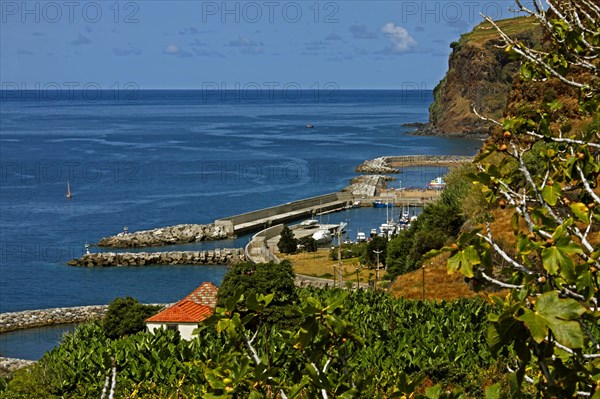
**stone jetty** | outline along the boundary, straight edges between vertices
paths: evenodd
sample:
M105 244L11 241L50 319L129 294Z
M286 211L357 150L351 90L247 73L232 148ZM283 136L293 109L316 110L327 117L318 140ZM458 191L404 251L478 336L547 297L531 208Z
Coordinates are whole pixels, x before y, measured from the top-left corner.
M399 169L389 166L388 163L387 157L381 157L372 160L368 160L364 162L355 169L356 172L361 173L384 174L395 174L400 173Z
M121 248L129 248L152 247L178 244L182 244L214 240L221 240L232 236L225 228L211 224L204 225L196 224L182 224L179 225L134 232L123 232L113 236L102 238L97 245L100 247Z
M352 179L349 186L347 186L343 191L349 192L355 197L372 197L378 195L381 190L386 187L386 182L393 179L387 176L377 175L362 175Z
M11 331L58 324L64 324L79 323L102 318L106 313L109 305L95 305L91 306L69 307L46 309L32 310L16 312L0 313L0 333Z
M86 254L79 258L68 261L67 264L71 266L88 267L136 266L159 265L230 265L244 260L245 255L243 248L235 248L233 249L219 249L204 251L183 251L161 252L118 253L112 252Z

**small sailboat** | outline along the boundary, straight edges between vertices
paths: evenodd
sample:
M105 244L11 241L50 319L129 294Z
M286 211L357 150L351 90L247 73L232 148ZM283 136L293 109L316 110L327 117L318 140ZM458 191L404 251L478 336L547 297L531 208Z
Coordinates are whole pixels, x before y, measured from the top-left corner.
M73 196L72 195L70 188L70 181L67 181L67 189L66 198L69 199Z

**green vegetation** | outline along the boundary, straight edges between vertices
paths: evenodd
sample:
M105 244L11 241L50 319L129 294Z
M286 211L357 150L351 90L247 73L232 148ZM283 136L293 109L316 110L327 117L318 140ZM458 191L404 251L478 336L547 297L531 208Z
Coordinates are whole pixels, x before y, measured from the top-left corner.
M161 308L160 306L144 305L140 303L135 299L131 297L126 297L122 298L117 298L110 303L105 317L102 323L103 330L106 337L113 339L137 333L146 329L144 321L156 313Z
M280 252L285 254L296 253L299 242L295 237L293 233L290 228L286 225L283 229L280 235L280 239L277 245Z
M278 325L293 326L297 320L289 315L290 311L297 305L298 297L294 283L294 274L290 262L284 261L278 264L274 263L255 264L250 262L243 262L231 266L227 272L218 291L217 305L223 307L227 306L242 294L247 298L251 296L273 294L276 298L271 302L271 306L260 315L265 319L260 321ZM243 315L248 311L249 305L244 301L235 304L235 309Z
M276 397L276 392L284 392L287 397L318 398L324 389L330 397L384 398L401 396L437 383L445 388L461 385L467 397L480 398L491 376L497 380L502 361L492 356L486 346L484 337L490 305L480 300L463 300L446 303L395 300L384 294L367 291L345 293L338 290L304 290L299 291L300 299L295 311L302 323L296 328L277 328L263 322L262 313L270 307L276 297L250 294L239 299L247 309L243 314L235 310L240 307L235 298L199 331L199 337L191 342L182 341L174 331L158 330L155 335L144 332L113 340L107 339L99 323L84 325L65 337L61 345L45 355L37 365L15 373L1 396L5 398L80 398L99 397L114 360L118 380L115 397L174 398L211 397ZM458 398L436 387L418 398Z
M482 195L473 189L467 173L476 171L473 165L464 165L452 169L446 179L447 184L439 200L426 206L419 217L408 230L402 231L387 244L387 265L388 271L385 278L392 279L397 276L417 269L421 266L423 255L434 249L439 249L455 239L458 235L462 226L469 216L473 220L485 219L486 209Z
M305 236L298 240L298 244L301 246L303 251L308 252L315 252L318 250L318 246L316 240L310 236Z
M381 251L379 255L379 262L381 267L386 264L386 254L388 242L387 238L381 236L377 236L367 242L346 244L342 244L341 256L344 260L358 257L360 264L368 266L369 268L373 268L377 266L377 255L375 251ZM332 248L330 252L330 260L338 260L338 248Z

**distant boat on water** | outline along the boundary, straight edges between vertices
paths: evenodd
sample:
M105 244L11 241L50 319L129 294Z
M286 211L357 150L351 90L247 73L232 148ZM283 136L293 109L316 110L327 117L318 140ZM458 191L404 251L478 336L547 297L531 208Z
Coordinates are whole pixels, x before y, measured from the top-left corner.
M380 208L388 208L393 207L393 203L389 202L384 202L380 200L375 200L377 201L373 201L373 207Z
M443 178L441 177L436 177L435 179L431 180L429 184L428 185L429 188L439 189L444 188L446 184Z
M309 124L306 125L306 128L314 128L314 125L309 123Z
M73 196L72 195L70 188L70 183L68 180L67 185L67 189L66 198L69 199Z

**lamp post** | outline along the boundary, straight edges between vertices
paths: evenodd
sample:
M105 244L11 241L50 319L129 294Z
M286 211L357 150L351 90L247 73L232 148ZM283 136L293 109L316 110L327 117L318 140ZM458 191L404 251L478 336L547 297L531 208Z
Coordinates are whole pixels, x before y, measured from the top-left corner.
M379 255L384 252L382 250L376 251L378 250L373 250L373 253L375 253L377 258L377 262L376 275L375 289L377 290L377 286L379 279Z
M424 302L425 298L425 266L423 263L422 270L422 299Z

